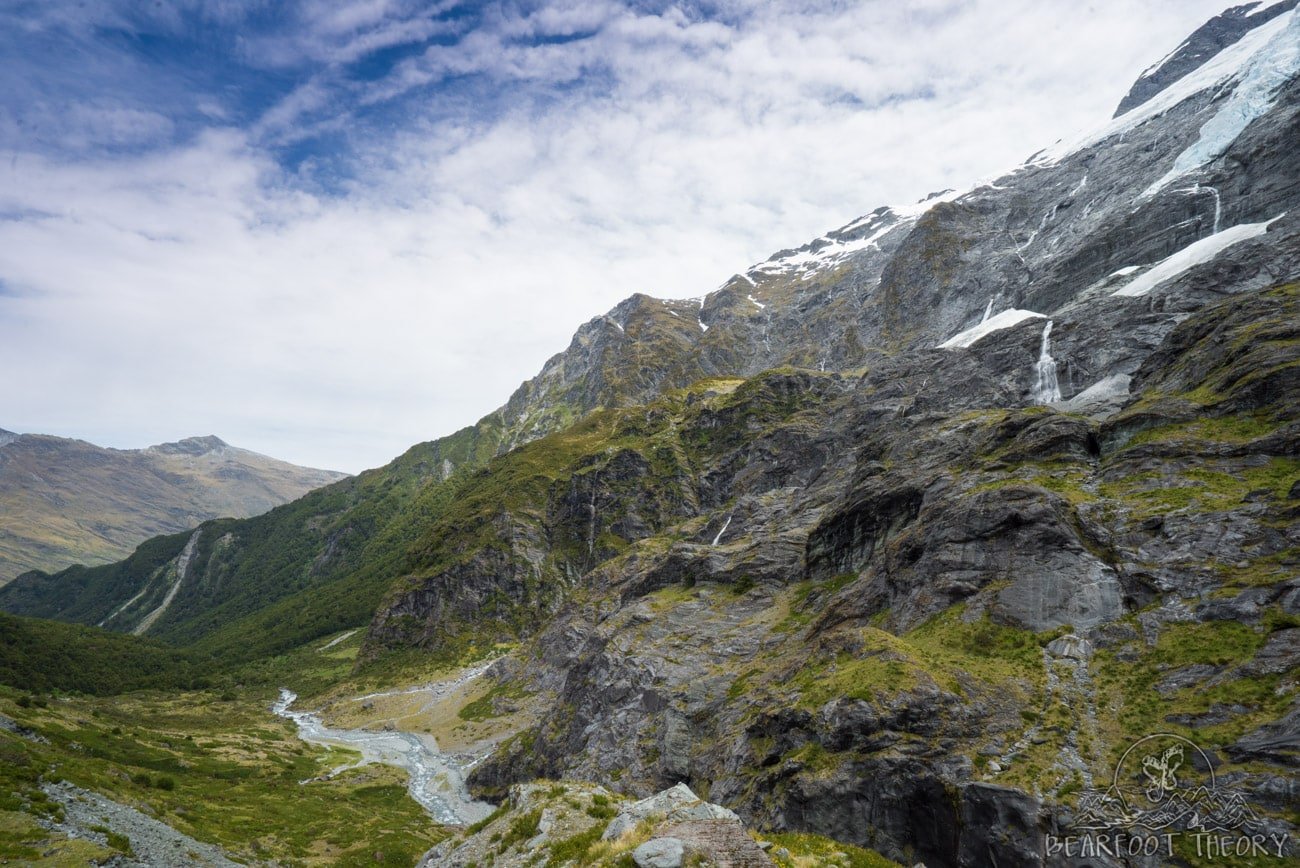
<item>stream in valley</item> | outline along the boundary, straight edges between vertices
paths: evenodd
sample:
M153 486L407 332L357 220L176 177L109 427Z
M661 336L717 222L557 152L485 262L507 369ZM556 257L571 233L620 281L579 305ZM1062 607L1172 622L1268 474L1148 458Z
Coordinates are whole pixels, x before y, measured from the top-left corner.
M470 764L439 750L435 739L429 734L400 731L375 731L364 729L342 729L326 726L317 712L290 710L298 695L287 689L282 689L279 699L271 708L277 716L295 721L301 740L329 748L342 747L360 752L361 760L333 770L329 775L372 762L404 768L409 774L408 792L438 822L448 824L472 823L490 814L494 808L490 804L471 799L463 775ZM436 690L443 685L411 690Z

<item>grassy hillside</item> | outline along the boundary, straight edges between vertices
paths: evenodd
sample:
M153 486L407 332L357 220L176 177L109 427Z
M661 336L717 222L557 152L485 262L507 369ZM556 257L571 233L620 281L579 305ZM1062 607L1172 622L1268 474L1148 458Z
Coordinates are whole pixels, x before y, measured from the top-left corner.
M38 694L53 691L106 695L145 688L174 689L207 685L208 666L193 656L153 641L118 635L94 628L0 614L0 685Z

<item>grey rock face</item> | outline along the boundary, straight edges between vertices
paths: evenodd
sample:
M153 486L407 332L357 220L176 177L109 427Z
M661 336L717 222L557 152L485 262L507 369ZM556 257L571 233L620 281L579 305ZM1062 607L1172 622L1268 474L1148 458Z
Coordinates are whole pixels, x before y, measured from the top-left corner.
M1284 717L1244 736L1227 749L1229 754L1239 761L1253 760L1293 769L1300 767L1300 703Z
M639 868L679 868L682 864L685 853L684 844L680 839L673 837L662 837L652 839L637 847L632 854L632 859Z
M1080 661L1087 661L1093 655L1093 648L1090 642L1076 635L1066 635L1053 640L1045 647L1048 653L1056 657Z
M1014 790L982 784L971 784L962 791L962 835L958 860L962 865L1037 866L1042 864L1044 848L1043 839L1047 830L1041 803L1032 797Z
M1255 677L1273 675L1280 675L1290 672L1300 671L1300 628L1289 628L1272 633L1263 646L1256 653L1254 659L1241 668L1243 676Z
M961 695L936 681L862 698L833 695L823 704L802 708L792 681L808 658L856 660L890 652L868 646L860 632L868 624L904 634L962 602L967 616L1035 632L1071 625L1075 631L1045 643L1044 666L1073 668L1053 681L1085 721L1088 672L1096 647L1139 640L1139 631L1115 620L1133 614L1150 644L1179 623L1259 622L1294 591L1285 581L1208 597L1224 580L1214 563L1250 564L1286 553L1300 517L1273 487L1265 497L1145 512L1139 481L1207 463L1243 474L1288 454L1300 383L1276 373L1294 366L1296 347L1286 326L1296 302L1284 292L1236 296L1181 322L1133 376L1140 388L1124 409L1097 422L1048 410L988 411L1009 393L1005 375L1028 353L987 342L951 356L944 380L934 383L930 355L892 359L771 427L725 443L704 461L697 500L710 517L670 546L634 550L591 571L584 605L562 608L529 649L529 689L553 693L557 714L525 753L503 752L476 770L473 781L488 790L525 777L570 775L601 780L617 769L623 789L650 793L677 780L709 782L711 797L761 825L808 830L936 864L1034 863L1032 841L1063 821L1051 799L974 780L970 756L1004 732L996 775L1012 742L1034 743L1015 698L964 683ZM1172 671L1152 685L1162 695L1291 666L1292 630L1278 630L1235 675L1220 666L1198 664ZM1242 444L1183 437L1140 440L1142 433L1213 418L1238 406L1276 421L1279 428ZM808 594L806 627L773 631L769 617L793 579L829 589ZM1238 756L1276 756L1291 743L1284 722L1236 744ZM1168 721L1199 729L1238 718L1245 706L1226 703ZM1167 396L1202 391L1214 383L1215 407L1185 418ZM776 666L765 694L738 690L734 672ZM652 595L695 582L691 601L663 608ZM979 838L963 817L989 817L999 832ZM1243 344L1244 335L1276 331L1277 341ZM755 583L745 594L729 590L743 573ZM820 750L838 757L829 768L810 763ZM1093 494L1102 484L1115 488L1105 501ZM1035 830L1028 843L1007 829Z
M617 815L608 825L602 835L603 840L617 839L630 832L641 822L654 818L669 822L682 822L694 820L723 820L739 822L737 815L728 809L704 801L694 794L686 784L678 783L672 787L654 795L622 807Z

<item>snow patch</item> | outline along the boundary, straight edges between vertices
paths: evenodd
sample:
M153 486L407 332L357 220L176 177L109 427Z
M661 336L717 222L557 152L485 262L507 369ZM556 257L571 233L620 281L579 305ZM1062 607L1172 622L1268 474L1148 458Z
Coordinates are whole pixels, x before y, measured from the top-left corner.
M1157 286L1175 278L1191 268L1212 260L1229 247L1264 234L1270 225L1283 217L1285 213L1268 221L1250 224L1241 224L1199 240L1166 258L1146 272L1112 294L1116 296L1129 297L1144 296Z
M890 221L870 235L863 238L849 241L832 241L816 250L801 250L781 258L761 263L750 269L751 272L766 273L794 271L812 272L830 266L837 265L851 255L875 246L884 235L914 218L908 217L904 219Z
M888 208L885 213L878 213L874 212L863 216L842 227L837 233L841 235L846 234L880 219L886 219Z
M1150 77L1163 68L1165 64L1188 44L1186 39L1181 44L1146 69L1138 76L1139 80Z
M999 330L1009 328L1027 319L1036 318L1045 318L1045 315L1032 311L1017 309L1009 309L998 313L970 328L957 334L937 346L942 349L966 348L971 346L987 335Z
M1114 272L1110 275L1111 277L1120 276L1127 276L1141 270L1144 266L1136 265L1124 267Z
M980 186L982 181L964 190L950 189L919 201L911 205L891 207L891 211L903 218L916 218L921 216L938 204L955 200Z
M766 305L762 303L757 301L752 294L747 295L747 300L753 304L761 310L765 309Z

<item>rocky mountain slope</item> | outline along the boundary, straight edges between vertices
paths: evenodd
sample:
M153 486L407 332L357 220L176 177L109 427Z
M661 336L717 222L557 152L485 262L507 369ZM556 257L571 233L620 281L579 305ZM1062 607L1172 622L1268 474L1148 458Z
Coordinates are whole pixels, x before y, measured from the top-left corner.
M602 459L598 469L665 502L659 486L694 492L701 505L592 570L519 657L499 664L496 674L513 692L545 702L544 721L477 769L473 782L489 793L534 777L576 777L644 795L680 779L762 827L808 830L930 865L1016 863L1069 818L1069 795L1100 780L1126 741L1157 730L1184 733L1221 751L1220 776L1258 801L1263 828L1286 830L1300 643L1297 373L1298 286L1228 299L1182 322L1136 374L1137 394L1121 412L1098 419L1042 407L1014 408L1014 376L1033 360L1039 330L1031 325L939 360L939 352L890 363L855 378L794 372L762 375L729 395L716 391L664 420L696 461L697 472L636 480L629 457ZM509 556L482 550L448 576L397 591L370 628L371 645L440 644L471 618L470 607L510 593L515 580L488 579ZM535 537L563 540L583 527L566 520L557 484L549 514L535 504L510 515L542 514L539 528L517 517L507 537L521 566ZM643 504L600 497L600 520L622 529L646 515ZM1026 830L1013 844L982 828L978 817L993 811Z
M1004 178L904 208L880 208L797 249L780 252L699 299L678 301L636 295L579 329L572 343L496 412L452 436L418 446L388 466L310 496L264 521L228 527L222 578L198 608L227 607L205 622L175 623L178 635L206 638L224 648L269 647L267 625L278 624L283 646L363 621L394 579L425 569L412 547L458 486L495 455L568 426L597 408L633 407L709 376L749 376L784 364L815 370L851 371L910 348L934 347L989 316L988 328L1037 314L1051 318L1057 390L1075 407L1123 400L1127 380L1177 320L1220 293L1272 286L1294 270L1295 252L1284 242L1294 232L1298 167L1289 144L1295 139L1294 10L1269 18L1190 71L1191 60L1175 51L1177 77L1149 99L1078 141L1040 153ZM91 576L101 606L78 617L96 623L141 590L145 575L102 582ZM0 606L33 615L65 617L79 606L30 605L0 596ZM1035 386L1035 361L1021 372L1018 400L1028 400ZM1232 137L1203 126L1225 119L1241 126Z
M505 642L516 650L493 668L493 713L506 717L524 696L536 721L474 770L473 786L498 799L533 778L566 777L642 797L680 782L760 828L815 833L928 865L1033 865L1051 861L1046 841L1081 822L1083 795L1103 787L1128 743L1154 732L1174 733L1206 750L1221 783L1244 800L1237 827L1296 846L1294 772L1300 725L1300 460L1300 13L1284 2L1228 12L1143 76L1115 118L1090 134L1038 153L1006 176L906 208L881 208L799 248L783 251L696 301L632 297L589 324L499 411L449 438L418 446L389 466L336 484L251 521L210 522L192 533L153 540L124 563L56 576L31 575L0 593L5 609L140 632L230 658L268 653L369 621L362 664L412 652L453 661Z
M101 564L122 559L143 541L159 534L174 533L218 516L247 517L261 513L345 476L335 472L302 467L230 446L214 436L196 437L139 450L106 449L80 440L0 431L0 586L27 570L57 570L74 563Z
M1014 173L911 214L883 210L735 278L696 307L636 297L592 324L527 388L544 409L608 379L609 360L651 328L673 340L636 371L650 404L598 415L501 458L462 489L456 510L435 523L371 623L368 652L535 636L494 672L506 692L542 702L542 721L477 769L472 782L488 794L536 777L584 778L642 795L681 780L763 827L808 830L930 865L1042 864L1048 835L1069 834L1084 792L1101 782L1132 740L1172 731L1210 750L1219 779L1249 804L1247 830L1293 850L1300 643L1300 516L1297 197L1300 19L1291 11L1267 19L1093 135L1038 155ZM664 387L728 371L743 375L785 363L799 367L672 392ZM1190 833L1167 856L1193 858Z

